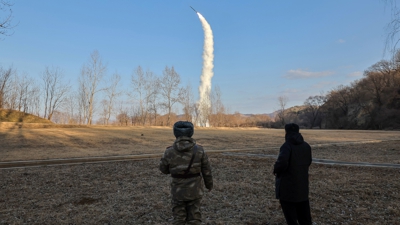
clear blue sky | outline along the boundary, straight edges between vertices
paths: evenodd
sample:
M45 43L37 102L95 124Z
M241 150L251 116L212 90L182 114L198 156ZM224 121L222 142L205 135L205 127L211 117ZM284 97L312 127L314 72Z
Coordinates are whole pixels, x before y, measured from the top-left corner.
M77 83L82 65L88 62L89 56L96 49L108 67L108 75L117 72L122 75L123 81L128 89L132 72L139 65L161 76L165 66L174 66L181 77L183 85L191 84L197 99L202 65L203 31L198 17L189 6L193 7L203 15L211 26L214 36L214 76L211 85L220 87L224 104L228 107L231 113L238 111L242 113L270 113L278 109L278 96L286 95L289 99L288 106L301 105L308 96L326 92L341 84L348 85L351 81L361 78L364 70L384 57L385 26L390 21L390 10L381 0L283 1L173 0L157 0L136 1L128 0L110 1L77 0L63 1L47 0L29 1L15 1L13 8L14 22L18 22L13 35L0 41L0 66L7 67L12 65L20 73L39 78L47 65L61 68L72 83Z

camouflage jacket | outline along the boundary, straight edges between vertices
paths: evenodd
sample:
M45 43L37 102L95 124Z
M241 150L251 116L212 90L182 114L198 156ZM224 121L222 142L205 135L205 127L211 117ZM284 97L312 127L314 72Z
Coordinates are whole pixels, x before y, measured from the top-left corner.
M213 180L211 172L211 167L207 156L202 146L197 145L197 151L193 162L188 174L195 174L199 173L202 175L189 178L171 178L171 195L174 200L183 201L188 201L197 199L202 197L204 192L203 181L207 189L213 189ZM175 140L174 144L166 149L160 161L159 168L162 173L174 175L183 175L188 168L196 142L194 139L187 137L180 137Z

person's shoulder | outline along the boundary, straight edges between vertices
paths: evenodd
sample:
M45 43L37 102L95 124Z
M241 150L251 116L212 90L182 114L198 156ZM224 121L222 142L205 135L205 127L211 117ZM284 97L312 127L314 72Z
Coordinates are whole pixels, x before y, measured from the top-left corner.
M287 141L285 141L281 146L281 148L290 148L290 143Z
M197 148L197 151L200 152L205 152L205 151L202 145L196 144Z
M171 152L175 149L174 148L173 146L168 146L167 148L166 146L165 153Z
M166 148L164 152L163 157L164 158L173 158L176 153L176 151L174 151L174 147L173 146L169 146L167 147Z
M197 148L199 149L203 149L203 146L199 144L196 144Z
M311 147L308 142L304 141L303 144L308 147L311 148Z

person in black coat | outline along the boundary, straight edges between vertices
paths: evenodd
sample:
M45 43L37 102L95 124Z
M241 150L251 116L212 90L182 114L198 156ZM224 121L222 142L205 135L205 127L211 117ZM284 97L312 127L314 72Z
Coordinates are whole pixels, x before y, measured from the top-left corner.
M308 171L312 161L311 147L308 143L304 141L303 137L299 131L299 125L292 123L285 125L285 142L280 149L279 155L274 165L273 173L276 178L275 186L276 198L280 200L281 207L287 223L289 225L308 225L312 224L309 201L309 176Z

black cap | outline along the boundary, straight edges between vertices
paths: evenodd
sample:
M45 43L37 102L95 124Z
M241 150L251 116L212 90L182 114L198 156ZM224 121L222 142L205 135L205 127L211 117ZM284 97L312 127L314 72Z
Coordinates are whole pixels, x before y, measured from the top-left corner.
M187 121L179 121L175 123L173 127L173 132L176 138L183 136L190 137L192 137L194 133L194 126L191 122Z
M285 131L288 133L299 133L299 127L298 125L294 123L289 123L291 124L286 124L285 127Z

